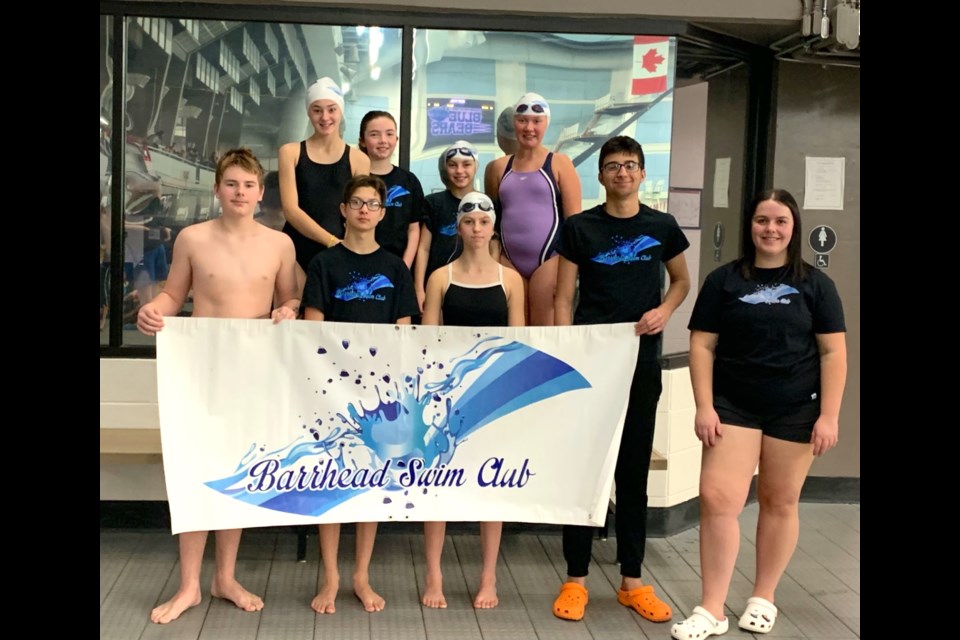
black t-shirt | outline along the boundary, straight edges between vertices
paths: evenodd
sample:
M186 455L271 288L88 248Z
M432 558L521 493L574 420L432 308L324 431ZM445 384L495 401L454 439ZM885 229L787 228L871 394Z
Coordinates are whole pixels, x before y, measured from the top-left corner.
M566 219L561 229L558 253L578 266L579 276L579 303L574 315L574 325L636 322L648 311L661 304L661 264L671 260L689 247L689 243L673 217L641 204L638 214L629 218L618 218L608 215L602 205ZM639 359L654 359L658 357L661 334L641 337Z
M301 306L314 308L324 313L325 320L341 322L372 323L391 324L402 318L420 313L415 295L411 274L402 260L380 248L372 253L363 255L352 252L341 243L317 255L309 265Z
M460 202L448 189L442 192L432 193L425 197L422 220L423 225L431 232L432 237L426 273L425 280L438 268L447 264L457 258L462 252L462 248L457 231L457 212Z
M409 225L420 221L424 198L421 184L415 175L410 172L395 166L388 174L379 176L387 186L386 210L384 218L376 227L375 237L378 244L387 251L402 258L407 246L408 232Z
M816 334L845 332L842 305L834 283L822 272L810 268L804 281L794 281L787 268L756 269L756 280L746 280L741 273L738 262L732 262L718 268L708 275L698 296L689 325L689 329L718 334L714 365L713 392L740 406L770 408L791 406L814 399L820 391L820 362Z

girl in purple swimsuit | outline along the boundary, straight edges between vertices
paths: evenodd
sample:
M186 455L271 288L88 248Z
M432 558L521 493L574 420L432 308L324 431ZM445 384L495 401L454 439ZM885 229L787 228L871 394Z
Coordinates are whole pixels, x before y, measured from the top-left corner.
M513 108L517 142L517 153L496 160L488 166L485 175L485 192L498 203L501 218L500 231L503 263L516 269L523 277L527 288L528 324L538 326L554 325L553 303L557 276L557 257L553 249L562 219L581 211L581 189L579 179L572 162L567 156L551 152L541 144L551 115L549 105L543 97L535 93L526 93Z

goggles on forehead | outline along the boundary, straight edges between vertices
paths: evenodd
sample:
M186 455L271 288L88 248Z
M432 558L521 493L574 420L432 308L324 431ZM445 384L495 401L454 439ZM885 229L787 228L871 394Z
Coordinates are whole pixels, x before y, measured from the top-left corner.
M474 151L467 147L453 147L455 148L448 149L445 153L445 160L450 160L458 155L462 155L471 158L477 157Z
M459 211L461 213L470 213L475 210L479 210L485 212L490 212L494 210L494 206L485 202L468 202L461 204Z
M528 110L533 113L542 115L546 112L547 108L545 104L538 102L534 102L531 104L520 104L515 107L515 114L525 114Z

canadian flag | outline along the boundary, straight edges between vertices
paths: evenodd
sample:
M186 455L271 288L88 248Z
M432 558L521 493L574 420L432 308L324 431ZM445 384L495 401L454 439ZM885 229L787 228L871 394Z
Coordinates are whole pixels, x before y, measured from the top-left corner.
M638 95L661 93L667 90L667 80L669 65L669 37L657 36L635 36L633 52L633 73L631 94Z

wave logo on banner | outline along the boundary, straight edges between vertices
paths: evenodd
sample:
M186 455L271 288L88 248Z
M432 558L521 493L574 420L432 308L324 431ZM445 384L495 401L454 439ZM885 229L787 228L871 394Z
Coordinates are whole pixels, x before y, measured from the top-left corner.
M563 361L524 344L494 336L482 339L470 350L447 363L433 361L401 375L370 373L389 387L384 392L375 384L376 405L368 408L362 400L347 403L345 410L329 416L325 426L322 418L302 436L280 449L265 453L265 447L251 446L231 475L204 483L218 492L250 504L287 513L317 516L356 496L372 490L392 491L419 488L463 485L466 471L452 466L457 449L466 442L469 435L500 418L532 404L574 390L592 387L580 373ZM492 458L481 468L476 481L483 486L523 486L532 474L526 467L505 471L500 460ZM354 376L344 369L339 376L346 381ZM317 352L322 356L329 354L322 346ZM375 357L377 349L371 346L368 353ZM388 494L383 502L392 502ZM346 340L343 349L351 348Z

